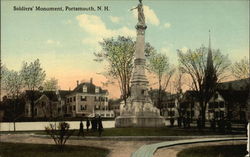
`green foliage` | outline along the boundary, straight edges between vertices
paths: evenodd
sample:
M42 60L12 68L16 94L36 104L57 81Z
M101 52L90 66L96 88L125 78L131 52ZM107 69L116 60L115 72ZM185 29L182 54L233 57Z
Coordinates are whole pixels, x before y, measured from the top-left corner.
M43 70L39 61L39 59L38 59L29 64L26 62L23 63L23 66L21 70L21 75L23 79L25 87L26 87L31 90L35 90L37 88L42 84L44 80L46 75L44 70Z
M118 36L116 39L114 38L103 39L103 41L99 43L102 48L102 51L94 54L96 57L95 61L99 62L103 62L107 63L106 71L102 74L108 78L108 80L115 80L108 83L113 83L116 81L118 82L123 98L126 99L130 93L130 89L129 84L132 74L133 67L133 63L135 48L135 42L129 37ZM145 46L145 55L148 56L153 52L156 50L148 43Z
M170 66L169 60L166 54L156 53L154 53L149 56L149 64L148 62L149 71L153 73L156 77L157 78L158 86L157 106L160 110L161 115L163 111L162 110L163 107L162 102L163 97L162 95L166 89L171 78L172 77L175 70L175 69Z
M55 157L81 157L87 155L85 156L92 157L106 157L110 151L106 149L82 146L66 146L63 152L60 151L55 145L35 144L29 144L19 143L21 144L15 143L0 143L0 156L5 157Z
M73 134L74 130L69 130L70 126L68 123L64 122L60 122L58 126L52 124L51 123L49 127L45 127L45 132L53 139L55 143L60 149L62 152L64 149L64 147L67 141L72 134Z
M237 62L234 63L231 68L231 72L236 79L241 79L248 78L250 73L250 67L249 60L246 58L242 59L241 61Z
M23 80L19 72L12 70L8 70L7 68L3 68L2 71L2 79L1 81L2 85L2 89L4 89L7 93L7 94L12 96L13 98L17 98L20 93L23 86Z
M237 157L246 155L246 145L220 145L216 146L202 146L185 149L177 154L177 157Z
M205 122L205 111L207 103L214 91L218 82L219 82L226 77L226 73L229 67L230 63L228 56L223 55L219 50L211 50L202 46L200 48L193 50L190 49L185 53L180 50L177 50L179 58L179 62L181 70L188 75L189 75L192 81L192 85L190 87L198 93L198 98L200 106L200 113L202 120L202 126L204 126ZM208 53L209 51L213 53Z
M193 82L194 89L198 91L201 90L201 85L202 85L205 78L205 73L207 66L207 58L208 50L206 47L202 46L200 48L193 50L190 49L185 53L180 50L177 50L179 61L180 67L182 71L190 76ZM212 58L213 62L213 67L214 69L219 82L225 78L226 76L227 78L226 72L229 68L230 66L230 61L228 58L228 56L224 55L219 51L221 50L212 50L212 54L213 54Z
M50 79L45 81L43 85L43 89L46 91L55 91L59 88L58 81L56 78L52 78Z

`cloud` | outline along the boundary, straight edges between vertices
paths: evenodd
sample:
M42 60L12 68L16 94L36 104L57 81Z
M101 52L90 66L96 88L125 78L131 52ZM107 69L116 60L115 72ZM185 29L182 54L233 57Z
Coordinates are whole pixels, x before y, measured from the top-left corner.
M61 45L60 41L59 41L48 39L46 42L47 44L52 45Z
M148 6L144 5L143 8L144 8L144 12L146 21L146 23L150 23L150 24L158 26L160 23L160 21L153 9L152 9ZM137 18L138 14L137 16L137 9L134 9L133 12L134 17Z
M159 49L159 53L161 53L167 55L167 57L168 57L171 64L175 64L176 66L178 59L178 57L176 52L174 50L173 52L173 47L170 45L166 46L164 46Z
M160 53L167 54L171 53L170 52L170 48L166 47L162 47L160 50Z
M169 23L165 23L164 26L164 28L170 28L171 26L171 24Z
M114 23L119 23L121 20L121 18L114 16L109 16L110 20Z
M184 48L183 46L180 50L184 53L186 53L188 50L188 48L184 46Z
M129 28L125 26L117 29L109 29L99 16L84 14L77 16L76 18L79 24L79 25L89 36L82 40L83 43L88 44L96 44L104 38L114 37L119 35L124 36L128 36L135 37L136 33L135 30Z

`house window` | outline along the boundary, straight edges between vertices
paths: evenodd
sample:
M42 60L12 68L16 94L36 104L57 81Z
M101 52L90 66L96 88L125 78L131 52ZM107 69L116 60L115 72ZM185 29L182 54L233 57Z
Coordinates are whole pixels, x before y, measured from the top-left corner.
M101 101L103 101L104 103L105 99L104 97L103 97L101 97Z
M224 102L222 100L220 103L219 101L219 106L220 108L224 108Z
M173 103L169 103L168 106L168 108L174 108L175 104Z
M214 102L214 108L218 108L218 102Z
M172 117L173 116L175 115L175 111L168 111L168 116Z
M215 119L218 119L219 117L219 112L215 112Z
M74 103L76 101L76 97L74 95L73 99Z
M74 104L73 109L74 112L76 108Z
M87 106L85 105L83 106L82 104L80 107L81 110L86 110L87 108Z
M83 87L83 92L86 93L87 93L87 86L85 84Z
M72 97L70 97L70 102L72 102Z
M210 102L209 105L209 109L212 109L214 107L213 102Z
M95 93L99 93L100 92L100 88L99 87L95 87Z
M100 108L99 105L95 105L95 109L99 109Z
M43 100L42 105L43 108L46 104Z
M224 112L222 111L220 111L220 118L224 118Z
M86 101L87 99L87 97L85 96L81 96L81 101Z
M95 97L95 101L98 101L98 97L96 95Z

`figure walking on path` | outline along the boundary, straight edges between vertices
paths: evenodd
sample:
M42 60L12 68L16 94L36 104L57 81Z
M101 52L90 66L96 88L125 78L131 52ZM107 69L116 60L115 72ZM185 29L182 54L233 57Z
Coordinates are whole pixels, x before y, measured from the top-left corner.
M84 133L82 120L81 119L80 126L78 136L82 135L83 137L84 135Z
M103 129L102 121L101 116L99 116L98 121L98 128L99 136L101 136Z
M87 119L86 123L87 131L88 133L89 130L90 122L88 118Z

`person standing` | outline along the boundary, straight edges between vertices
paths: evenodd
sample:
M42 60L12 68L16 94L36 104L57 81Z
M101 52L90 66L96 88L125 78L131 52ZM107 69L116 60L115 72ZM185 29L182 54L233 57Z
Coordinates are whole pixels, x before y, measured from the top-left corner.
M89 130L90 122L88 118L87 119L86 123L87 131L88 133Z
M84 135L84 133L82 120L81 119L80 126L78 136L82 135L83 137Z
M98 121L98 128L99 136L101 136L103 129L102 121L101 116L99 116Z

